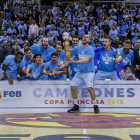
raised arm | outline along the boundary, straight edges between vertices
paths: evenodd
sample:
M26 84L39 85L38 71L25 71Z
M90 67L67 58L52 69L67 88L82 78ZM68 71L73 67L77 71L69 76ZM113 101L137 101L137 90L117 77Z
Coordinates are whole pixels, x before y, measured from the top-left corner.
M85 58L81 60L75 61L71 59L68 60L68 64L69 63L82 64L88 63L91 58L86 56Z

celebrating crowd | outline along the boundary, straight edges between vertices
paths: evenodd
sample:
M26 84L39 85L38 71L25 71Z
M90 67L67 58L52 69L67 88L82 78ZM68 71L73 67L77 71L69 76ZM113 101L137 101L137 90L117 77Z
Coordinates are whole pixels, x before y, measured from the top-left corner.
M102 4L98 1L95 5L91 2L88 4L81 0L77 9L73 3L69 3L66 5L62 2L53 4L47 11L43 9L41 5L40 6L36 0L33 7L29 7L26 1L21 5L10 3L7 11L6 12L6 18L2 25L3 35L0 39L1 44L0 53L0 61L1 65L0 74L0 80L8 80L12 85L14 80L64 80L68 78L72 79L84 62L78 64L75 62L84 59L86 55L90 58L91 54L84 51L79 54L75 54L77 46L82 46L85 42L92 47L94 51L94 60L89 67L94 66L95 80L104 80L108 78L112 80L133 80L140 79L140 50L139 52L140 44L140 10L135 5L128 7L118 3L116 5ZM61 35L66 32L70 34L71 52L71 59L67 62L65 62L65 53L63 44L64 40Z

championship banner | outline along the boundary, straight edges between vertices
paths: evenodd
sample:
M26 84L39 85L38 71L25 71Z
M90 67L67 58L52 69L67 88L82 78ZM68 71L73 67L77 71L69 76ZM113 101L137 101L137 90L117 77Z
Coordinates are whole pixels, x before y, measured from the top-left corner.
M1 81L0 84L0 111L5 111L5 113L8 109L13 111L12 109L19 111L24 111L30 109L33 111L40 111L45 108L45 111L53 112L57 112L66 111L73 106L73 100L71 95L70 86L71 81L23 81L19 82L15 80L13 85L9 85L7 81ZM139 90L140 82L138 81L95 81L94 89L96 96L96 101L101 111L124 111L122 110L132 111L131 109L138 111L140 110L140 101L139 103L140 95ZM78 92L78 102L80 109L80 111L93 111L93 105L94 105L86 88L86 86L85 86L80 90Z

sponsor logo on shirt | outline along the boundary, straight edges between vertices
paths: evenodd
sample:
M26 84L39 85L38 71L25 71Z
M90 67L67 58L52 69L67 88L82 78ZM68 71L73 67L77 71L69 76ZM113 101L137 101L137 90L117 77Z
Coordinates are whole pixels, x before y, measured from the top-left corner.
M106 63L104 64L109 64L109 62L113 61L113 58L108 56L107 53L105 57L103 56L102 55L102 60Z

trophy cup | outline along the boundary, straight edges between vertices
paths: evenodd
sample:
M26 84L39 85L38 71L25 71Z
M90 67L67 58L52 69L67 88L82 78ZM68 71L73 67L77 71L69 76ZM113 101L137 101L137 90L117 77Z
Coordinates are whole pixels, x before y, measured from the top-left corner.
M63 39L65 40L64 43L65 57L65 61L69 60L70 57L71 59L70 46L70 41L69 40L70 36L68 32L64 32L62 36Z

